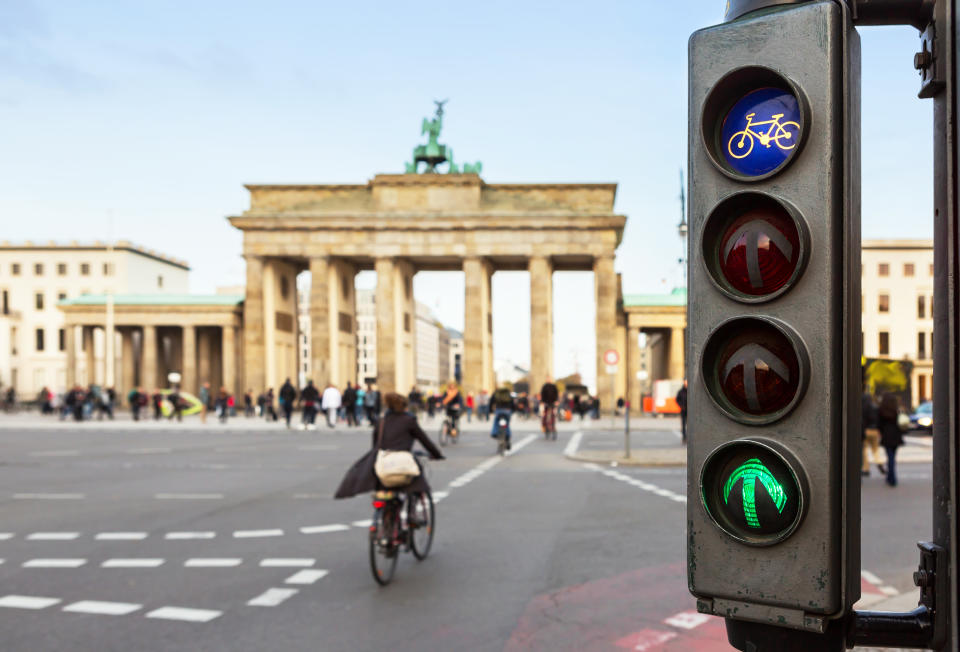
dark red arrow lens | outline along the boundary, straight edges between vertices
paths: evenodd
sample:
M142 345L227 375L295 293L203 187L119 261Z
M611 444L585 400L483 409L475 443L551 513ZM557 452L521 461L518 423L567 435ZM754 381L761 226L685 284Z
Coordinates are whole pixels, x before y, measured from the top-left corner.
M731 335L720 345L716 366L717 384L726 400L737 409L747 414L758 416L766 416L786 409L794 399L800 387L800 364L797 353L789 339L780 331L768 323L755 320L745 320L742 327L727 332Z
M718 254L720 272L727 283L740 293L749 296L762 296L771 294L783 288L793 277L800 260L800 237L795 222L781 205L770 202L760 207L748 209L737 217L728 222L718 243Z

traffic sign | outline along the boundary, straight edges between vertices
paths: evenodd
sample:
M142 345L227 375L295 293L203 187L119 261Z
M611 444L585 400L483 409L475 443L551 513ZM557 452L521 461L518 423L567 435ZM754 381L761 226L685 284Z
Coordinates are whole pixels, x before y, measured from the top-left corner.
M609 349L603 353L603 359L605 364L613 366L619 364L620 357L618 351L614 349Z

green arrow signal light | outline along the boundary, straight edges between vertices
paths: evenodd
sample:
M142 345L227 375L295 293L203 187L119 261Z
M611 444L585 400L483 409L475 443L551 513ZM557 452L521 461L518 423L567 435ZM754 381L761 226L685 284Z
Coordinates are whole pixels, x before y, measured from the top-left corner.
M756 513L756 505L755 482L759 480L773 501L779 513L782 513L787 501L787 496L783 486L775 477L771 471L757 458L751 458L736 468L725 483L723 490L724 503L729 504L729 494L738 481L743 480L742 495L745 518L749 527L759 529L761 525Z

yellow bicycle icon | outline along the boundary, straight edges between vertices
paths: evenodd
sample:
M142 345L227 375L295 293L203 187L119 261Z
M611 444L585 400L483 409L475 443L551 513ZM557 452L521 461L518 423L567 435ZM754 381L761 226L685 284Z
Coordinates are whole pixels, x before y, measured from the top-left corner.
M734 158L739 159L746 158L752 151L757 138L763 146L769 148L773 142L782 150L792 150L796 145L800 130L800 125L794 121L779 122L784 114L774 114L770 120L753 122L755 113L750 113L745 116L747 123L744 129L733 134L728 143L728 152ZM764 134L751 127L770 125Z

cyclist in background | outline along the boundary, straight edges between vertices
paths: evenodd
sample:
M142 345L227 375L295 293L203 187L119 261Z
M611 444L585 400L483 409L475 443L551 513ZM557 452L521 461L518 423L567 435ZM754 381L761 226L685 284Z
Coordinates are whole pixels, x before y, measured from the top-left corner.
M497 424L501 416L506 417L506 442L507 450L510 450L511 432L509 423L511 414L514 410L514 401L510 389L505 385L496 390L490 400L490 407L494 411L493 426L491 433L492 438L497 436Z
M447 391L442 400L442 403L446 416L450 418L452 427L451 430L451 435L455 437L459 435L458 424L458 420L463 408L463 398L455 382L451 382L448 386Z
M546 381L541 388L540 393L540 400L543 407L542 425L546 428L548 412L554 411L559 397L558 387L553 383L551 378L548 377Z

